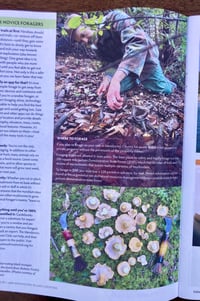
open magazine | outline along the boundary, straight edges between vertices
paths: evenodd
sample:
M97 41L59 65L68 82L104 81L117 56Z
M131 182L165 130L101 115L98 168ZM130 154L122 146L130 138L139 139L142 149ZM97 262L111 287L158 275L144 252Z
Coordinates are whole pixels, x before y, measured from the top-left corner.
M78 13L51 13L16 11L0 11L0 99L1 103L0 152L0 247L1 251L0 274L0 290L5 291L31 293L59 297L74 300L100 300L104 299L115 300L169 300L178 296L193 299L199 299L200 293L198 261L200 257L200 219L199 180L200 175L199 88L199 48L200 34L196 31L200 24L199 16L187 18L179 13L158 9L133 7L116 10Z

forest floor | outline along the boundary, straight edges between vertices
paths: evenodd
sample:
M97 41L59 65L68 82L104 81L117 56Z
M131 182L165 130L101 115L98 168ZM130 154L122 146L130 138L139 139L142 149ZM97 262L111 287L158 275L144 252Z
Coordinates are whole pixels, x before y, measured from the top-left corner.
M145 90L140 84L133 90L126 92L123 96L125 100L123 108L113 112L107 105L105 97L98 97L97 90L102 79L102 74L96 71L100 66L100 62L93 59L78 59L71 56L58 56L56 64L55 110L55 132L65 136L79 135L94 138L109 137L113 136L128 137L132 136L141 137L152 137L158 136L168 138L176 138L182 136L183 132L184 112L184 92L178 89L170 95L153 94L152 92Z

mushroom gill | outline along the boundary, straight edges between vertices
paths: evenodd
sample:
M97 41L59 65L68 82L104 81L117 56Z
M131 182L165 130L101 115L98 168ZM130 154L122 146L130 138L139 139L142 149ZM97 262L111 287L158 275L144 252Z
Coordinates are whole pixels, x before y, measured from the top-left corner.
M118 235L113 235L106 241L105 252L109 257L110 258L115 260L117 259L126 252L127 246L124 242L123 238Z
M147 247L148 250L152 253L157 253L159 250L159 242L157 241L149 241Z
M129 273L131 269L129 263L125 261L121 262L117 265L117 270L119 275L123 277L129 274Z
M103 220L108 219L117 215L117 209L113 208L107 204L103 203L101 204L100 204L96 212L96 217L100 219L101 220Z
M86 199L86 204L88 208L92 210L96 210L98 207L100 203L100 201L97 197L91 196Z
M155 221L151 221L153 222L149 222L146 227L146 230L150 233L156 232L155 231L157 227L157 225Z
M136 229L136 223L134 219L130 216L127 214L122 214L118 216L115 222L115 229L120 233L121 233L125 234L134 232Z
M112 227L107 226L103 227L99 229L99 233L98 233L100 238L103 239L104 239L113 234L113 229L111 228Z

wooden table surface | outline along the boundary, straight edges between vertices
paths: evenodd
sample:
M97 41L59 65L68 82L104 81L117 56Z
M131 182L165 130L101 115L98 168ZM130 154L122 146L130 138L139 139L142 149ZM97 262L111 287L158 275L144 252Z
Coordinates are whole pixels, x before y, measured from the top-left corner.
M0 0L0 9L12 9L23 10L46 11L87 11L102 10L110 8L122 8L127 6L152 7L163 8L177 11L188 16L191 15L200 15L200 0L138 0L79 0L42 0ZM0 292L0 301L60 301L65 299L42 296L24 294L14 293ZM173 301L180 301L185 299L177 298Z

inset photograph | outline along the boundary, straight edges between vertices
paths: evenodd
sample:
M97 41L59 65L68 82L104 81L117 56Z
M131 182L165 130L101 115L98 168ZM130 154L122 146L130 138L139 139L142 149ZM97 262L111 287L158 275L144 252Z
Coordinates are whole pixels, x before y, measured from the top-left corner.
M182 140L184 116L185 56L185 49L186 17L174 12L170 12L162 9L134 8L71 14L58 13L57 32L56 70L55 105L55 134L67 137L76 136L82 136L90 138L127 137L146 137L154 139L158 137L171 140Z
M148 289L168 285L178 281L179 230L180 220L180 187L162 188L133 188L80 185L74 185L54 184L52 194L51 240L50 247L51 251L50 264L50 280L88 286L115 289Z

